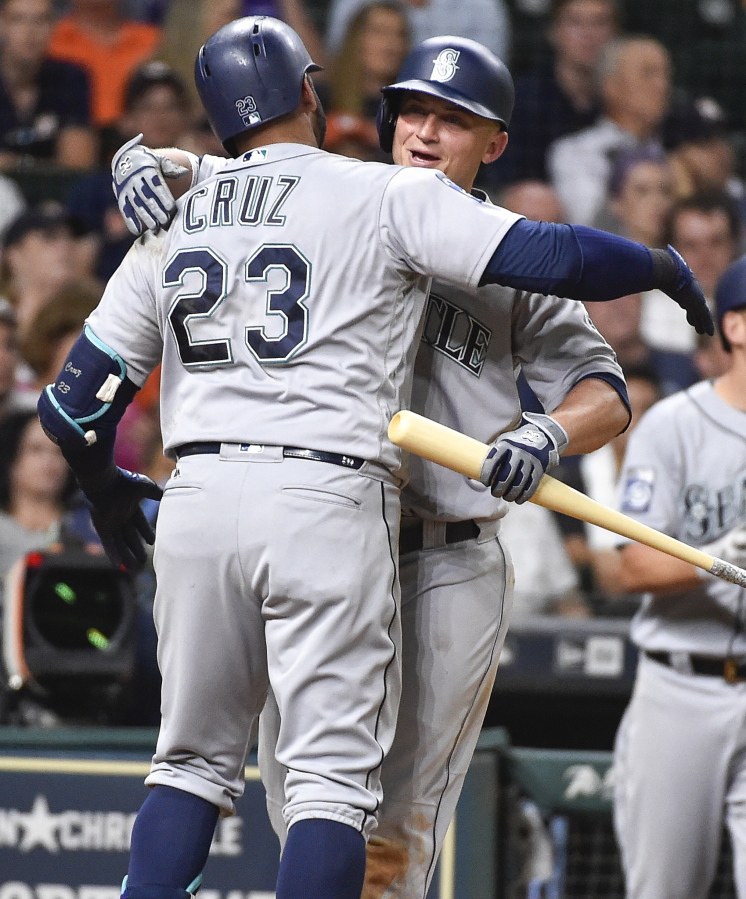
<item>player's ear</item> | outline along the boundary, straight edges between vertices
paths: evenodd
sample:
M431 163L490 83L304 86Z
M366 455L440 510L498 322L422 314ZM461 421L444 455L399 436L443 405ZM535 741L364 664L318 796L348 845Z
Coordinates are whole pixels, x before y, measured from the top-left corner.
M732 347L746 347L746 311L739 309L737 310L730 310L725 313L722 319L721 327L723 335Z
M316 110L317 106L317 95L311 83L308 74L303 78L301 94L301 104L305 112L312 112Z
M507 147L508 139L508 133L499 128L493 135L485 148L481 161L485 164L493 162L500 157Z

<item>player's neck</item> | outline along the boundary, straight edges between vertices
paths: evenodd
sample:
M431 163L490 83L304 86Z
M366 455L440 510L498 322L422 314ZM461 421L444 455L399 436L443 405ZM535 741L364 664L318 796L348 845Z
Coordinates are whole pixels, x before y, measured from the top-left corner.
M241 155L255 148L277 143L292 143L306 145L317 148L318 144L315 135L308 119L304 115L288 119L284 119L275 123L271 122L261 128L236 138L236 147Z
M715 380L714 387L717 394L727 403L738 410L746 412L746 355L739 353L733 355L731 367L725 374Z

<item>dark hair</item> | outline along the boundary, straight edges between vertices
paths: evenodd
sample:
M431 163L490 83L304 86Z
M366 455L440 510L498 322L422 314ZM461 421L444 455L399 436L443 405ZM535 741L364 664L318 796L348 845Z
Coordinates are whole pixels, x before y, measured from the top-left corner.
M35 411L18 411L10 413L0 421L0 509L7 512L10 505L12 472L18 458L23 438L30 423L38 419ZM76 485L71 471L61 494L60 500L63 504L74 493Z
M160 86L165 86L171 89L179 104L185 109L190 105L186 86L179 74L165 63L158 61L150 61L135 71L128 82L125 90L124 103L124 111L129 113L152 88Z
M741 222L736 204L729 195L721 191L701 191L676 201L669 214L665 230L666 236L666 243L674 243L673 236L677 219L683 213L691 211L707 215L711 215L717 212L721 212L726 216L729 232L735 244L740 241L741 227Z
M632 169L639 165L646 163L663 166L668 166L668 158L662 149L656 145L651 145L623 150L613 156L611 172L608 183L608 191L611 197L619 197L623 190Z

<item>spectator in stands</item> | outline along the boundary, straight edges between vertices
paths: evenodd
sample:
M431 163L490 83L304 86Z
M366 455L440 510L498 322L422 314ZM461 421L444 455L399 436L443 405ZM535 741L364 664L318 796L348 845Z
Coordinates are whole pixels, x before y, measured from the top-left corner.
M17 382L16 375L20 362L20 356L18 348L17 329L15 314L13 308L7 300L0 297L0 428L4 417L13 412L27 410L31 411L36 408L37 395L33 390L20 390Z
M34 374L33 387L38 393L48 384L53 382L62 368L70 349L82 330L86 319L100 301L100 292L90 290L73 283L64 287L42 306L32 319L20 347L22 357Z
M508 61L510 45L510 22L505 0L404 0L412 31L412 43L417 44L430 37L452 34L479 41L504 61ZM327 18L327 48L334 57L339 53L351 20L362 6L370 0L332 0Z
M746 223L746 188L737 173L736 155L725 115L716 102L710 98L702 98L694 103L666 134L666 142L674 171L676 196L684 198L703 192L720 192L728 195L737 207L742 226Z
M402 6L395 0L374 0L359 8L351 19L339 53L334 61L330 78L330 111L356 114L375 124L381 98L381 88L395 81L402 63L410 48L409 25Z
M4 242L2 281L3 293L15 308L20 338L24 338L35 315L62 287L73 281L91 281L90 275L82 271L76 238L75 224L68 215L57 209L34 208L22 213L7 230Z
M143 133L143 143L150 147L187 146L190 150L194 144L184 137L189 125L189 111L186 87L180 77L164 63L152 60L135 72L125 89L124 112L117 124L115 146L119 146L139 133ZM121 218L112 190L110 174L108 168L84 176L72 186L66 199L66 209L84 223L95 242L93 269L101 280L106 281L117 267L134 241Z
M51 0L2 0L0 8L0 167L7 168L29 160L42 160L73 168L87 168L95 161L96 141L90 126L90 93L87 75L79 66L49 58L53 11Z
M676 202L669 211L660 245L671 243L684 255L701 283L706 296L711 298L717 281L735 256L739 243L739 219L734 202L725 193L696 194ZM684 365L692 384L698 378L694 357L697 346L696 337L678 308L672 311L666 297L657 290L644 293L640 327L641 337L659 360L673 360L686 356L690 361ZM664 396L668 394L673 383L668 370L659 370ZM680 381L680 389L690 385Z
M320 65L326 65L323 43L306 9L304 0L170 0L163 21L163 43L158 56L177 72L187 86L192 107L196 110L201 109L193 78L193 66L198 50L208 37L225 25L242 15L263 14L272 15L285 21L299 34L313 59ZM315 84L325 76L323 72L313 77Z
M612 303L587 303L586 307L593 322L615 351L622 368L648 366L654 371L663 396L690 386L698 380L699 376L693 361L694 346L679 349L673 339L667 340L662 334L655 348L648 343L643 332L643 295L635 294L620 299ZM674 319L673 327L678 323Z
M541 221L553 223L562 223L566 222L565 212L561 202L554 188L544 182L535 180L527 180L510 185L500 192L498 198L499 205L534 221Z
M4 577L12 564L28 552L46 547L59 537L67 500L75 489L74 480L60 450L44 434L35 412L13 412L5 418L0 429L0 578Z
M337 154L366 161L381 160L383 155L380 149L376 127L369 119L350 113L338 112L340 113L330 113L327 119L327 128L324 145L324 149Z
M89 73L92 89L92 118L97 127L113 126L123 112L125 87L133 72L155 53L161 37L160 29L150 25L125 19L119 12L117 0L70 0L70 12L57 23L53 33L50 52L55 58L79 65Z
M667 157L662 148L651 146L622 151L614 160L609 178L608 197L595 222L595 226L632 239L652 248L664 246L666 224L673 202L673 173Z
M667 241L675 247L687 261L701 285L706 297L712 299L719 279L735 257L739 249L741 237L741 226L737 210L732 199L725 194L708 192L696 194L675 203L669 219Z
M566 135L592 126L602 111L597 85L596 70L601 52L614 37L617 29L617 9L615 0L552 0L549 27L549 41L554 52L553 61L517 76L515 80L516 100L510 127L510 139L499 165L485 167L484 176L489 184L506 183L528 179L547 180L546 153L552 142Z
M667 111L671 94L671 68L668 52L654 38L630 36L616 39L605 48L600 57L598 75L605 114L595 125L555 141L549 149L547 163L552 181L565 207L570 223L592 225L605 201L614 156L622 151L637 148L660 148L659 132Z

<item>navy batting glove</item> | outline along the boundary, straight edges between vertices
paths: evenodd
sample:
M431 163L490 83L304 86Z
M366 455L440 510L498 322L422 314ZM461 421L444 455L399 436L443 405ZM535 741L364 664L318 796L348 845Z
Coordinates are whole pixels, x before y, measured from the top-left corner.
M515 429L505 433L493 444L482 465L480 481L491 488L492 495L521 504L530 499L536 491L543 476L558 464L561 454L568 445L569 437L560 424L548 415L527 412L522 415L520 425Z
M680 254L670 245L664 250L650 251L655 254L667 254L674 264L664 276L664 282L659 286L686 311L687 320L695 329L697 333L714 335L714 322L701 287L694 274Z
M148 477L119 468L113 464L100 474L87 478L78 478L81 488L91 504L91 519L109 559L116 566L123 566L132 572L140 569L146 561L145 543L153 545L155 533L139 505L143 499L160 500L163 494L161 488Z

